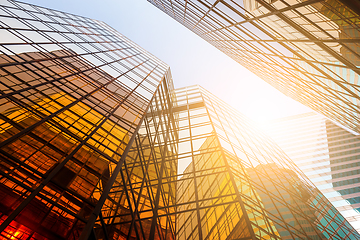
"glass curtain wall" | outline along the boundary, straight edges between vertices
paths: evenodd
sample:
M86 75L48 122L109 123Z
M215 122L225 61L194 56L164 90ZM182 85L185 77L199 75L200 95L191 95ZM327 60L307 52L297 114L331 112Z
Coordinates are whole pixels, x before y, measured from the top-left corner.
M103 22L10 0L4 0L0 5L0 220L0 239L105 239L255 239L329 239L360 238L358 234L340 214L277 146L238 112L199 86L195 86L174 90L169 67Z
M178 107L175 111L179 111L179 136L178 159L179 172L177 184L176 209L177 239L358 239L360 236L336 209L285 154L276 144L253 126L248 119L204 89L198 86L175 89Z
M174 239L175 220L166 214L172 211L166 207L174 204L175 186L171 181L176 169L176 151L173 128L174 120L170 112L173 101L171 73L168 66L104 23L99 21L14 1L4 1L0 3L0 177L0 239L89 239L102 239L105 235L115 239L122 239L126 236L144 239L151 235L159 239Z
M222 0L215 1L204 0L147 0L154 5L219 49L283 93L348 128L360 133L360 81L359 77L360 71L360 5L358 1L342 0Z

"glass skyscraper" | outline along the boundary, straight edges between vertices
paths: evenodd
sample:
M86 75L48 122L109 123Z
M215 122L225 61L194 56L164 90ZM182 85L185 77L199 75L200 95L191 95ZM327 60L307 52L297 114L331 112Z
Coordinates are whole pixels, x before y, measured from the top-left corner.
M298 101L344 126L360 133L360 81L359 77L360 71L360 5L358 1L342 0L242 0L237 1L225 0L214 1L204 0L147 0L157 7L250 70L286 95Z
M360 232L360 154L360 138L319 115L314 113L306 113L285 118L270 122L266 128L268 133L310 179L317 187L332 203L353 226Z
M135 44L103 22L11 0L5 0L0 3L0 227L0 239L42 240L63 239L98 240L151 239L360 239L360 235L283 152L280 148L258 130L241 114L199 86L195 86L174 90L170 67Z
M171 92L173 88L170 70L168 66L104 23L99 21L14 1L2 1L0 7L1 16L0 43L0 66L1 70L0 89L0 225L1 239L83 239L94 238L103 239L107 235L110 239L137 238L150 239L149 235L174 240L175 220L168 214L174 212L175 194L175 184L172 178L176 173L176 142L174 138L174 119L169 111L173 101Z
M351 226L293 163L274 142L259 131L242 115L207 91L197 86L175 89L179 112L179 133L178 166L183 164L188 166L177 181L176 213L177 239L358 239L360 235L353 229L341 230Z

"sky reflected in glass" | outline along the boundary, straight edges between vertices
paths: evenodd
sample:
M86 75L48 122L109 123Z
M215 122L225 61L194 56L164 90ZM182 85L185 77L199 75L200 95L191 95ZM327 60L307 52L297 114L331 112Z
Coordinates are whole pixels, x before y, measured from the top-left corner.
M284 95L224 54L171 18L153 6L145 0L105 0L101 1L89 0L63 0L59 1L37 0L25 0L25 2L103 21L108 24L145 49L159 58L170 66L175 86L177 88L198 84L205 88L241 112L257 122L263 123L268 120L311 111L310 109Z

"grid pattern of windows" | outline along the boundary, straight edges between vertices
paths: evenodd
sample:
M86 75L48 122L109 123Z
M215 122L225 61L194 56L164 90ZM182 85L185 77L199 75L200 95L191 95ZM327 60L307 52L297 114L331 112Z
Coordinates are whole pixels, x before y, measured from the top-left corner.
M167 90L167 86L173 87L171 81L166 84L160 86L152 101L143 123L140 128L134 143L125 160L124 165L112 187L107 199L102 208L102 215L106 231L98 227L95 230L97 239L109 239L175 239L175 210L177 159L177 144L176 119L171 108L174 101L174 95ZM171 80L170 73L166 78Z
M1 0L0 5L0 239L83 239L94 238L104 239L106 235L114 239L122 239L127 236L145 239L151 235L163 239L174 239L175 220L166 214L173 211L175 199L175 185L171 178L176 172L176 151L174 130L174 119L169 111L173 102L171 73L168 66L101 21L86 18L14 1Z
M325 118L314 113L307 113L273 121L266 126L269 134L300 168L314 183L353 226L358 231L360 231L360 205L358 201L360 194L360 174L359 170L360 166L359 146L360 138L356 136L327 120Z
M360 77L360 19L359 15L360 9L358 1L342 0L242 0L219 0L215 1L205 0L147 0L154 5L250 70L282 92L287 95L353 130L360 132Z
M358 234L276 145L252 126L246 118L205 90L197 86L174 90L170 70L168 66L102 22L10 0L1 0L0 5L0 225L0 239L27 239L29 240L76 239L85 240L105 239L227 239L331 239L360 238Z
M343 217L301 172L285 154L268 138L258 130L243 116L226 104L199 86L194 86L174 90L177 97L179 124L178 173L176 204L177 239L358 239L360 236ZM183 166L187 166L181 174Z

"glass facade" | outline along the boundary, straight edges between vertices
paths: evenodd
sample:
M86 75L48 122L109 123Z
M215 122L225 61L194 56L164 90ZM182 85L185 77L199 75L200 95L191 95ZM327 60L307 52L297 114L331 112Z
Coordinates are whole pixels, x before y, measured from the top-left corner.
M168 66L104 23L99 21L10 0L3 0L0 4L0 223L0 239L38 240L67 239L93 240L156 239L360 239L360 236L310 181L277 146L238 112L199 86L195 86L174 90L171 74Z
M178 174L176 204L177 239L359 239L360 236L326 198L302 173L275 143L258 130L243 116L226 104L199 86L193 86L175 90L179 114L179 133L178 166L187 166L182 174Z
M270 123L266 128L269 134L290 157L318 188L332 203L359 233L360 231L360 177L360 138L335 124L321 116L314 113L307 113L277 120Z
M228 0L212 1L208 0L147 0L175 19L279 90L288 96L310 107L314 110L351 129L360 133L360 81L359 77L360 71L360 5L358 1L340 0L243 0L236 1Z
M175 194L176 155L177 149L174 139L174 118L169 111L173 102L171 73L168 66L126 38L103 22L18 2L5 0L0 3L0 196L0 239L89 239L104 239L105 234L112 239L137 238L148 239L150 235L160 239L174 239L175 219L168 214L174 212Z

